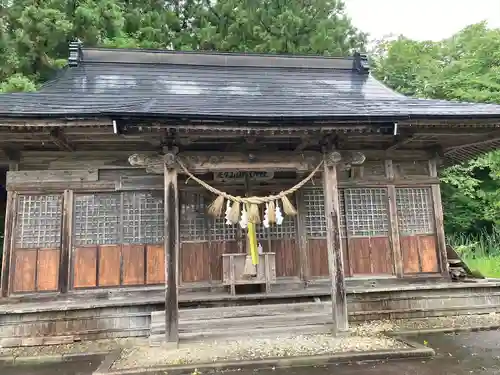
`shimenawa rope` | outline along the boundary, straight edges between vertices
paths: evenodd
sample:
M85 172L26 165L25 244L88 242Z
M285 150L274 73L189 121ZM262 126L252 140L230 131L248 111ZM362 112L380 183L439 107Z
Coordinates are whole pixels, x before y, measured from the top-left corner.
M215 216L221 216L224 205L224 199L231 201L233 205L230 216L230 221L236 223L239 217L240 205L244 205L249 213L249 220L257 224L260 220L258 213L258 205L274 202L278 200L282 201L285 214L290 215L294 215L297 213L287 196L294 193L310 181L323 164L322 160L315 169L305 178L291 188L274 195L263 197L251 196L253 197L246 197L234 196L220 190L208 184L191 173L179 158L177 162L185 174L209 191L218 196L209 208L209 212Z

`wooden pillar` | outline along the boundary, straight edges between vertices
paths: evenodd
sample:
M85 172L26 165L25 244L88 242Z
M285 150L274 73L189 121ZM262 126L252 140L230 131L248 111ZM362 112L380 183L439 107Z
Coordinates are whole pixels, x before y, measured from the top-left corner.
M69 290L70 276L70 256L72 245L72 241L73 205L73 190L65 190L63 197L63 210L62 223L61 244L61 248L59 270L59 290L61 293L65 293Z
M170 155L165 155L164 170L164 217L165 221L164 234L165 264L166 279L165 304L165 337L167 343L173 343L177 344L179 340L179 319L178 296L178 283L179 279L178 275L179 251L179 229L178 225L179 213L179 201L177 181L177 171L174 164L175 158Z
M441 196L440 185L434 183L431 187L431 191L433 204L435 227L437 242L437 247L440 271L444 278L450 278L446 247L446 242L444 228L444 220ZM429 169L431 177L438 177L437 167L438 163L437 158L434 158L429 161Z
M11 256L14 233L13 234L16 211L16 193L8 190L7 197L5 219L3 248L2 259L1 288L1 297L7 297L9 293L9 288Z
M403 277L403 261L400 244L400 235L399 230L396 197L396 187L392 184L387 185L389 219L390 229L390 240L392 252L394 274L398 277ZM393 160L386 160L385 162L386 178L392 181L394 180Z
M339 199L337 179L337 164L340 160L340 154L336 152L331 152L325 155L325 161L323 175L327 237L327 246L329 270L331 283L332 314L334 325L335 333L346 331L348 327L347 301L344 274L342 247L340 236L340 224L338 215L339 211Z
M305 284L307 286L310 280L310 269L308 257L306 225L305 224L306 212L306 208L304 202L304 195L303 190L298 190L296 194L296 206L298 211L297 224L297 237L299 241L299 251L300 269L301 279Z

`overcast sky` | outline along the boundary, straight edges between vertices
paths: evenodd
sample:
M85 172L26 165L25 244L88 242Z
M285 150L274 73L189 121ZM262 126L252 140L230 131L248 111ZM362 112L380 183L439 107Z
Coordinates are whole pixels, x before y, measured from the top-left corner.
M362 0L345 0L347 11L354 24L363 31L370 33L370 38L380 38L392 34L402 34L410 38L420 40L438 40L449 37L466 26L475 23L486 20L490 26L500 28L500 0Z

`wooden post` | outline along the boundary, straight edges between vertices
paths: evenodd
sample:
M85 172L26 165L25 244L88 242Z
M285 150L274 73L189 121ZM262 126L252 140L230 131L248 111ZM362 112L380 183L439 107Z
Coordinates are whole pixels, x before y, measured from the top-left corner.
M59 292L64 293L68 292L70 281L70 259L72 232L73 195L73 190L65 190L63 197L63 208L62 227L60 256L59 275Z
M400 239L397 210L396 197L396 186L390 183L387 187L389 216L390 220L390 239L392 251L394 272L397 277L403 277L403 261L400 244ZM394 173L392 160L386 160L385 163L386 176L388 180L394 181Z
M310 269L308 257L307 240L307 236L305 223L306 213L306 208L304 204L304 194L302 190L298 190L296 194L296 206L298 211L297 224L297 237L299 241L299 253L300 265L301 279L307 287L310 280Z
M450 277L446 246L446 242L444 228L444 219L442 205L440 186L439 184L434 184L431 186L431 190L433 205L435 227L437 242L437 247L440 271L443 277L448 278ZM437 166L437 159L434 158L429 161L429 169L431 177L438 177Z
M340 228L338 215L339 209L339 203L337 179L337 164L340 160L340 154L336 152L332 152L325 155L325 160L323 176L327 237L327 246L329 270L331 282L332 316L334 324L335 334L348 330L348 322L347 301L344 274L342 247L340 239Z
M165 308L165 334L166 342L177 345L179 340L179 319L178 296L178 270L179 248L179 229L178 225L179 213L179 202L177 180L177 172L173 161L166 156L164 166L164 217L165 221L164 234L165 240L164 244L165 250L166 291Z
M1 297L7 297L9 293L10 267L10 263L14 233L13 234L16 211L16 193L9 191L8 190L7 197L5 219L4 234L3 251L2 262L1 285Z

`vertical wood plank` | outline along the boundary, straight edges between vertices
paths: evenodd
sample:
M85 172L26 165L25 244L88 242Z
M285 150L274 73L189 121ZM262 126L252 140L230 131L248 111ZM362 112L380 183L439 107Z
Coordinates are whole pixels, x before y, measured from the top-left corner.
M353 275L367 275L373 273L373 268L371 256L371 250L370 237L350 237L348 240L348 246L351 256L351 263L352 271Z
M397 209L396 196L397 193L395 185L388 185L387 188L388 205L390 230L389 237L391 246L393 263L394 274L398 277L403 277L403 261L401 251L399 230ZM385 163L386 175L387 179L392 180L394 179L393 160L386 160Z
M70 256L72 236L72 227L73 219L72 221L73 207L73 190L65 190L63 197L62 225L61 236L61 252L60 256L58 288L61 293L65 293L69 290L70 277L69 279L70 271Z
M300 268L300 276L303 281L307 284L311 278L309 262L307 243L307 237L305 221L306 215L306 210L304 202L303 191L299 190L296 194L296 201L298 213L297 224L297 237L299 240L298 245Z
M165 279L167 280L165 306L166 312L165 316L166 330L166 341L170 343L178 343L179 339L179 318L178 295L178 280L179 235L178 221L179 217L179 201L177 181L177 169L169 167L165 162L164 167L164 192L165 226L164 230L165 236L165 254L166 274Z
M314 239L310 238L307 242L308 260L309 268L308 273L311 278L323 278L329 276L329 267L327 250L326 239Z
M450 278L446 247L446 242L444 228L444 221L442 204L440 186L439 184L433 184L431 188L435 221L435 226L437 241L437 247L439 259L439 266L441 274L446 278ZM431 177L438 177L437 166L437 158L434 158L429 161L429 169Z
M165 264L164 245L147 245L147 265L146 280L147 284L161 284L165 283Z
M282 239L274 239L270 241L271 245L270 250L275 253L276 277L297 277L300 273L298 257L298 251L295 239L280 238Z
M122 269L123 274L122 281L123 285L143 285L145 281L144 278L145 273L144 254L144 245L122 245L122 260L123 258Z
M56 291L58 288L60 261L60 249L38 249L37 270L37 291Z
M342 249L342 245L340 239L339 206L336 163L331 161L332 157L325 156L325 161L323 175L324 192L325 202L325 210L327 234L327 246L331 285L332 313L334 324L335 333L342 331L346 331L348 327L347 302L344 275Z
M14 293L25 292L34 292L36 289L36 276L37 254L37 249L26 249L28 250L15 249L13 252L13 286L12 290Z
M212 286L214 280L213 279L213 274L212 272L213 268L211 263L212 257L212 233L211 221L208 216L210 215L204 215L205 228L207 228L207 238L208 266L209 282ZM181 280L182 278L182 271L181 273Z
M98 263L99 261L98 274L98 285L103 287L116 286L120 285L120 276L121 250L119 245L101 245L99 248L99 256Z
M188 283L206 281L210 281L210 248L208 242L190 242L181 244L180 257L180 274L182 283Z
M418 241L416 236L404 236L400 238L401 247L403 252L403 270L405 274L413 274L421 272L419 256L418 245Z
M12 247L13 232L16 212L16 193L9 191L8 190L7 197L5 218L3 252L2 261L1 286L1 297L7 297L9 293L9 286L10 270Z
M86 247L80 247L75 249L73 254L74 254L73 270L74 274L73 279L73 286L76 288L81 288L96 287L97 283L97 246L90 246Z
M435 273L439 272L439 263L437 255L436 240L435 235L418 235L419 247L419 253L421 261L421 271L425 273Z

